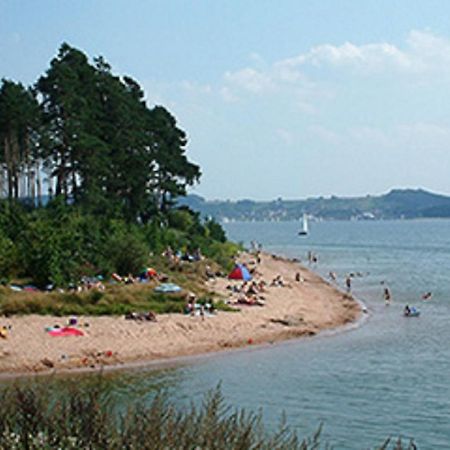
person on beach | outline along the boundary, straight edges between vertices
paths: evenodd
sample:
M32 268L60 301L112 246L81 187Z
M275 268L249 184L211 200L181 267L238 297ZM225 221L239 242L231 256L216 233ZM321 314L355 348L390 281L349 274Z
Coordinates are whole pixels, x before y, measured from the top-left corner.
M329 274L329 278L334 282L336 282L337 278L336 273L332 271L330 271Z
M351 292L351 286L352 288L351 284L352 284L351 278L352 277L348 276L346 278L346 284L347 292Z
M390 291L388 287L385 287L384 290L384 298L386 306L389 306L391 301L391 296Z
M200 305L200 312L201 320L204 321L205 315L205 309L204 305Z
M271 286L280 287L284 287L285 284L283 279L281 275L277 275L273 280L272 279Z
M302 277L300 272L297 272L295 276L295 281L298 282L302 283L304 281L303 277Z
M258 294L258 287L255 281L253 281L249 287L246 292L248 294Z

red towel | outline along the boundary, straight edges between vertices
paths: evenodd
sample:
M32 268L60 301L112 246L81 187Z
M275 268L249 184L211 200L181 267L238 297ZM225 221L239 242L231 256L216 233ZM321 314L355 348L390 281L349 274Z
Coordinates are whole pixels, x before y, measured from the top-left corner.
M48 332L52 336L58 337L67 336L84 336L84 333L80 330L76 328L70 327L63 327L65 328L58 329L54 329Z

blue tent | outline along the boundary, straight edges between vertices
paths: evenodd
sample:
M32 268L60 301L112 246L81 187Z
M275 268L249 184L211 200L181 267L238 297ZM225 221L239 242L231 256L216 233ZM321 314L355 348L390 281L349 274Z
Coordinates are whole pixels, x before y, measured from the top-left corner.
M236 264L234 268L230 274L228 276L229 279L231 279L249 281L253 278L252 277L247 268L247 267L241 264Z

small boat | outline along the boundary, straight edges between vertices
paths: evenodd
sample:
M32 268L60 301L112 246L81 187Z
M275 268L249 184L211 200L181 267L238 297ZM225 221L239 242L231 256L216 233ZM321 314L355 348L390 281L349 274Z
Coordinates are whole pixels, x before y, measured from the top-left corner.
M307 216L304 212L302 219L302 227L300 231L297 233L301 236L305 236L308 235L308 225Z

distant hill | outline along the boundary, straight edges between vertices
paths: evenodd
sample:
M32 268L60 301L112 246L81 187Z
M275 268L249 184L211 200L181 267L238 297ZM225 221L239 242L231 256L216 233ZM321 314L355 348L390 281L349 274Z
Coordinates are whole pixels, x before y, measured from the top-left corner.
M210 216L220 221L236 220L249 221L277 221L298 220L305 213L318 219L357 220L430 218L450 218L450 197L433 193L420 189L415 190L409 189L395 189L384 195L349 198L343 198L333 196L329 198L320 197L303 200L285 200L279 199L267 202L258 202L247 199L236 201L208 201L197 195L189 195L180 199L180 204L186 205L199 212L204 216Z

